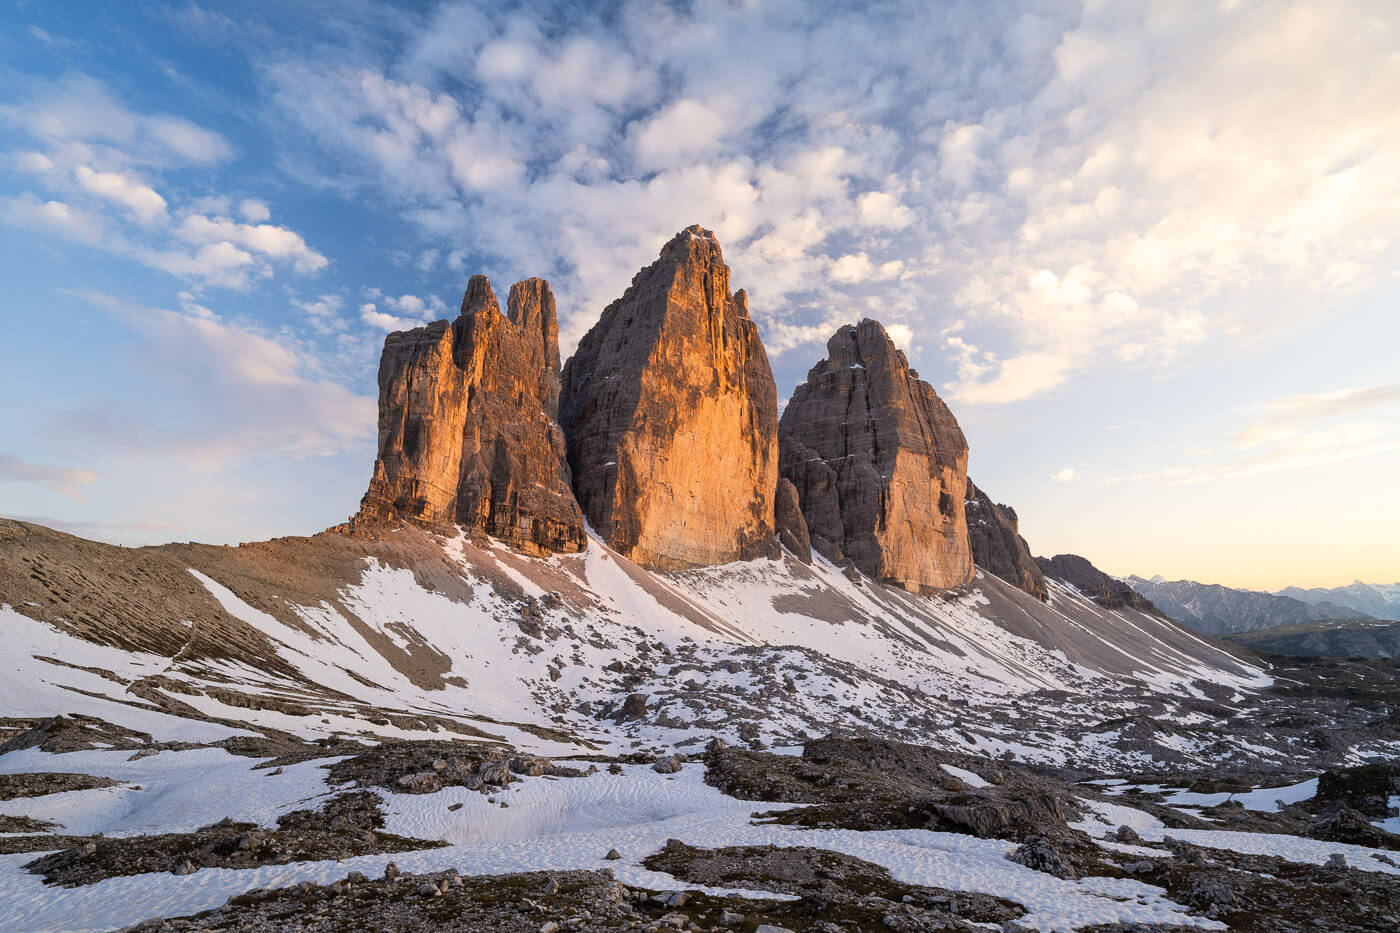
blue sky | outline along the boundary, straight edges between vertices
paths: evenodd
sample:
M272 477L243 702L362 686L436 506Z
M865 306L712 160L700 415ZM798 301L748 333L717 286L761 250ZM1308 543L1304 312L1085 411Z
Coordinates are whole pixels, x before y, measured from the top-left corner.
M559 300L564 355L671 233L697 222L715 230L761 330L785 398L842 322L879 318L957 413L972 446L972 476L997 499L1015 505L1035 553L1081 552L1106 569L1267 588L1400 579L1400 266L1393 205L1400 202L1400 13L1386 4L1273 2L875 4L858 14L810 3L418 4L337 3L10 4L0 8L0 268L7 355L0 382L0 512L127 544L189 539L229 542L316 531L352 513L373 465L375 364L386 331L454 313L469 275L484 270L500 290L531 274L550 278Z

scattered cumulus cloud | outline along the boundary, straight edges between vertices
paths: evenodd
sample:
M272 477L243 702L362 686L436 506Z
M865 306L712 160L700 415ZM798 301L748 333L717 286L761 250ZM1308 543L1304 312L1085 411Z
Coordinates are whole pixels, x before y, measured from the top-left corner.
M305 275L324 271L330 261L292 229L269 222L272 211L261 201L245 197L237 207L246 224L230 219L233 201L227 194L203 194L173 205L159 189L162 173L223 162L233 151L221 135L169 114L142 114L127 108L100 83L84 76L72 76L52 85L32 85L27 104L0 107L0 122L9 124L40 149L24 148L8 154L6 162L29 177L38 189L0 199L0 220L13 227L47 234L127 258L197 284L242 289L273 275L280 264Z
M399 53L372 67L345 67L343 59L280 61L265 69L276 104L322 148L358 167L359 183L400 202L434 248L454 249L463 231L490 230L479 247L518 273L550 275L564 301L561 335L567 349L665 237L694 221L717 230L774 355L822 342L833 304L857 302L936 331L954 317L965 322L957 343L937 345L956 372L946 389L961 404L1008 404L1045 394L1088 369L1110 365L1163 368L1198 344L1278 326L1278 311L1231 299L1252 288L1272 289L1299 314L1314 313L1296 296L1363 287L1392 266L1397 251L1386 207L1399 195L1400 130L1390 114L1400 78L1384 16L1365 3L1280 2L1267 9L1199 1L1166 16L1127 16L1112 5L1011 14L956 4L933 22L926 7L821 11L794 23L790 9L740 5L666 10L627 3L608 21L579 15L561 33L529 9L493 12L470 4L444 3ZM1355 80L1315 81L1294 66L1302 61Z
M245 221L255 224L265 223L271 216L271 211L265 203L256 199L249 198L241 201L239 205L239 212Z
M75 175L80 186L93 193L122 205L141 223L150 223L166 215L167 201L152 188L127 174L115 172L97 172L84 165L76 168Z
M1052 474L1051 479L1058 483L1070 483L1075 481L1079 476L1078 471L1074 468L1067 467L1059 470Z

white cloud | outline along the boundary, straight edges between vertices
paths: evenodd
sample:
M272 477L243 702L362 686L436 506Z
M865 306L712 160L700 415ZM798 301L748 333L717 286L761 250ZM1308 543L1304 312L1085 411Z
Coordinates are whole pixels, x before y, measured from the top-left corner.
M233 201L228 195L206 194L191 197L173 211L182 221L172 227L170 203L147 178L168 170L220 161L232 153L223 138L183 119L164 114L140 114L125 108L99 83L78 75L53 84L31 82L28 102L0 108L0 121L11 123L48 151L20 150L6 159L53 195L47 198L33 192L0 199L0 221L22 229L42 232L126 258L199 284L242 289L273 274L273 264L284 261L302 273L314 273L325 269L329 261L289 228L261 222L238 224L222 214L207 217L199 211L230 211ZM239 210L247 218L269 219L270 213L263 202L245 198Z
M1237 409L1245 413L1263 413L1265 417L1234 432L1230 439L1232 449L1249 453L1220 460L1193 463L1135 475L1131 479L1181 486L1213 481L1241 479L1280 471L1311 467L1400 450L1400 428L1392 421L1345 420L1363 411L1400 403L1400 383L1385 384L1284 397ZM1199 450L1193 451L1203 461L1208 452Z
M63 202L52 200L44 201L29 192L15 197L0 197L0 219L9 225L23 229L51 233L76 242L92 245L103 243L105 233L103 225L99 218Z
M1075 481L1078 477L1078 471L1074 468L1067 467L1059 470L1051 475L1051 479L1058 483L1070 483Z
M830 276L832 280L842 283L855 283L869 280L875 276L875 266L865 253L843 255L832 262L830 268Z
M1267 413L1266 419L1250 425L1235 434L1232 439L1233 446L1239 450L1290 439L1299 435L1305 425L1315 421L1339 417L1382 406L1400 403L1400 381L1374 386L1279 398L1250 407L1246 410Z
M385 296L384 302L401 313L414 318L423 317L429 304L421 298L412 294L404 294L397 297Z
M85 423L108 425L100 440L124 455L175 457L199 469L216 469L245 458L329 456L349 449L362 450L373 441L376 401L326 378L315 360L284 338L205 316L137 305L95 292L84 296L145 336L138 366L151 387L150 399L160 415L137 423L114 401L85 416ZM183 428L167 430L162 424L183 423Z
M245 221L255 224L265 223L272 216L269 207L260 200L248 198L241 201L239 205L239 212Z
M999 361L994 357L970 367L960 367L960 379L947 387L949 396L958 402L968 404L1003 404L1021 401L1040 395L1063 384L1071 375L1073 364L1069 355L1032 351ZM995 369L996 375L990 379L980 379L981 372Z
M57 467L35 464L11 455L0 454L0 482L31 483L44 485L72 499L83 500L79 487L90 485L97 480L99 474L90 470Z
M34 136L58 144L75 142L116 144L125 160L149 165L208 164L224 161L232 155L232 146L220 135L182 118L166 114L141 114L130 110L114 97L102 83L83 75L73 75L53 85L44 85L29 99L20 104L0 106L0 118L18 125Z
M908 325L899 323L885 324L885 329L892 342L900 349L908 352L912 349L913 339L913 330Z
M739 284L750 287L758 326L779 351L822 341L831 305L852 297L936 332L953 317L967 321L955 384L960 399L1002 404L1035 397L1096 366L1163 368L1198 344L1287 326L1287 318L1316 312L1327 289L1364 289L1400 254L1386 207L1399 197L1400 132L1390 112L1400 79L1379 14L1361 0L1322 6L1283 0L1266 10L1186 0L1174 15L1128 16L1109 3L1001 15L994 7L936 17L918 4L792 19L792 10L761 5L704 5L663 11L624 5L616 18L576 17L564 30L547 28L528 14L448 2L416 32L407 53L376 68L346 69L343 56L268 67L277 105L308 132L306 163L332 153L340 177L347 157L363 183L394 199L436 250L460 250L463 230L490 230L479 248L518 274L549 274L569 301L560 332L566 350L671 232L698 221L718 231ZM1312 81L1298 60L1346 79ZM465 39L444 43L447 25Z
M692 99L680 99L647 121L635 134L633 143L640 165L650 169L675 167L692 163L720 147L726 126L724 118L704 102Z
M363 304L360 310L360 316L362 321L369 326L387 332L410 329L421 325L422 322L416 319L401 317L376 310L376 306L372 304Z
M309 317L313 327L318 333L329 333L345 330L345 325L339 314L344 302L340 294L326 293L313 300L292 299L290 303Z
M176 231L180 237L191 243L212 242L232 243L274 259L292 261L298 270L304 272L315 272L325 268L328 264L326 257L308 246L301 236L288 228L264 223L256 224L238 223L226 217L212 217L196 214L185 216Z
M12 163L17 170L30 173L41 174L53 171L56 167L55 162L43 153L32 152L22 152L14 154L11 159Z
M861 221L865 226L896 230L910 226L916 220L913 211L901 204L896 196L882 191L872 191L861 195L855 200Z
M167 201L160 194L129 174L114 172L97 172L86 166L79 166L75 173L76 180L86 190L125 206L140 223L150 223L166 216Z

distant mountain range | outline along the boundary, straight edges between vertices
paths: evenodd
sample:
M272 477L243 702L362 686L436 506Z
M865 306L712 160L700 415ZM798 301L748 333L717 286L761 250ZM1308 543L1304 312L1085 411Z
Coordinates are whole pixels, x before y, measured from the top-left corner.
M1383 619L1400 621L1400 582L1388 584L1370 584L1357 581L1349 585L1327 589L1320 588L1306 589L1290 586L1277 593L1313 605L1334 604L1351 608L1358 614Z
M1134 590L1148 599L1162 612L1179 623L1207 635L1222 636L1334 619L1371 619L1378 615L1351 604L1327 599L1326 594L1340 593L1344 589L1303 591L1317 596L1308 600L1285 594L1239 589L1187 580L1167 581L1158 576L1148 580L1135 575L1124 579ZM1400 619L1400 603L1392 603L1390 611L1397 614L1382 618ZM1381 598L1381 591L1355 583ZM1400 598L1400 587L1396 587L1397 597Z

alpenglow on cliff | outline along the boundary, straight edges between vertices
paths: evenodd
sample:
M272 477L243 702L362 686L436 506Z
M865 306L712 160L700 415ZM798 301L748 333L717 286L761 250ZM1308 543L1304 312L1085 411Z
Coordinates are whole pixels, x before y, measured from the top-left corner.
M967 481L968 445L951 411L873 319L839 328L778 421L775 381L744 291L731 291L729 269L713 233L694 225L675 235L600 317L561 371L555 301L547 282L533 277L513 286L504 315L484 275L471 278L458 318L388 335L379 372L379 450L371 483L351 527L368 530L399 519L445 532L457 526L535 556L583 550L588 527L616 551L646 569L676 571L786 553L807 563L814 555L916 593L967 584L977 564L1044 600L1044 579L1017 531L1014 511L994 504Z

